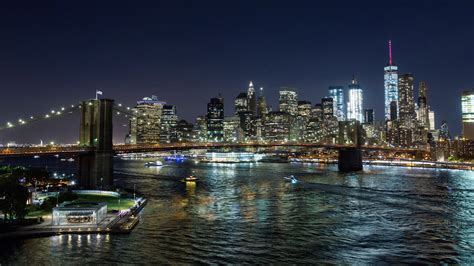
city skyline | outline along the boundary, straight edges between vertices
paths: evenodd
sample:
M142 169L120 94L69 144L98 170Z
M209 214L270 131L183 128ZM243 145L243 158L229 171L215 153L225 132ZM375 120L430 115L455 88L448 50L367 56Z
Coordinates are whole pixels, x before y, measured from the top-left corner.
M52 106L75 103L81 99L91 98L97 87L104 92L104 97L114 98L131 106L144 96L157 95L159 99L176 106L179 117L192 122L197 115L205 115L208 99L222 93L225 103L225 116L233 113L232 101L247 85L250 80L254 81L256 90L263 86L268 104L276 108L279 87L297 87L300 99L315 102L328 95L328 87L332 85L347 85L354 73L364 90L364 108L374 108L375 120L381 120L384 114L383 103L384 94L383 69L387 63L387 41L391 39L399 73L414 73L414 84L425 80L429 89L430 106L436 113L436 125L446 119L453 135L461 134L461 107L459 99L462 91L472 88L472 51L468 49L474 41L459 33L473 20L471 16L462 16L466 9L445 3L442 7L430 7L425 3L415 3L401 17L404 23L394 24L383 17L384 6L363 4L340 10L340 21L331 22L332 30L325 30L325 11L337 10L336 6L316 6L318 16L313 16L301 6L286 10L282 4L269 8L258 6L248 9L245 3L231 9L220 6L203 6L201 14L212 18L207 24L184 8L184 14L178 13L179 7L165 6L146 8L135 8L130 13L124 6L100 7L95 11L103 14L96 22L93 32L85 29L87 18L94 15L85 9L74 11L72 6L21 9L7 8L2 20L11 26L5 33L8 41L1 44L4 51L11 51L4 56L4 77L0 82L5 94L0 101L3 122L47 111ZM366 18L346 28L344 14L360 11ZM68 133L59 133L57 138L69 134L71 141L77 138L77 129L57 128ZM23 40L24 34L34 34L31 43L37 48L32 53ZM284 9L295 20L283 23L276 20ZM38 139L29 132L15 132L16 137L28 139ZM23 106L21 113L13 107L11 99L21 99ZM161 27L140 26L146 19ZM70 17L67 23L54 20L66 14ZM39 127L34 134L47 134L49 129ZM197 48L185 48L184 44L187 39ZM380 21L384 28L366 25ZM445 19L439 22L431 18L442 15ZM139 33L139 38L131 40L125 38ZM282 38L287 41L274 43L269 40ZM361 42L340 42L352 38ZM28 20L21 20L19 15L28 15ZM291 32L281 31L286 28L295 29ZM211 44L217 40L222 41L220 45ZM414 14L424 19L414 20ZM201 40L209 46L202 48ZM138 47L144 48L142 52L136 52ZM101 37L104 31L108 32L106 37ZM425 49L428 43L432 44L429 49ZM320 33L317 37L310 33ZM32 28L27 25L38 25Z

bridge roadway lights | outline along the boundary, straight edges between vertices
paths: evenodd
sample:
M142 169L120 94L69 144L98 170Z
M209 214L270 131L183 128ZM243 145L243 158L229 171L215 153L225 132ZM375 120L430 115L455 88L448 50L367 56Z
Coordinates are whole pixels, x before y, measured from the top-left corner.
M362 159L362 152L360 148L354 147L350 147L352 148L341 148L339 149L338 160L338 167L339 171L344 172L360 171L363 170Z

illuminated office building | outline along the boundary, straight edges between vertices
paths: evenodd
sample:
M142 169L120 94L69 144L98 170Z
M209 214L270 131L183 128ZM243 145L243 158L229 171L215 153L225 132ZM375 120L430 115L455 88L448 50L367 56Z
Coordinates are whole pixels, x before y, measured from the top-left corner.
M223 98L219 97L220 98L211 98L211 99L207 106L207 140L211 142L219 142L223 140L224 134L223 124L224 116L224 103Z
M429 114L429 130L433 131L434 129L435 131L435 115L434 111L429 111L428 116Z
M461 99L462 113L462 133L464 138L470 140L474 140L474 90L470 90L468 91L463 91Z
M136 115L136 117L130 120L130 132L131 138L130 142L134 144L137 143L159 143L160 141L161 122L163 107L166 103L157 99L157 96L153 96L149 97L145 97L141 100L137 101L137 104L133 111Z
M355 78L354 77L351 83L348 87L348 91L347 114L347 119L350 120L356 120L360 122L364 121L363 120L363 91L362 89Z
M414 127L416 114L415 112L414 97L414 93L413 74L404 74L399 76L399 82L398 86L399 94L399 99L398 103L399 103L398 109L399 119L401 121L401 125L410 128Z
M236 98L234 102L235 115L236 114L240 114L238 113L242 112L248 111L248 94L244 92L241 92Z
M172 105L163 105L162 112L161 122L160 137L160 142L165 143L169 143L174 139L176 139L176 130L178 119L176 110L176 106Z
M421 126L428 129L430 127L429 124L429 109L427 103L427 88L426 83L423 81L419 83L419 90L418 103L417 120L419 121L420 125Z
M323 107L323 117L326 119L333 116L334 114L334 103L333 98L329 97L326 97L321 99L322 109Z
M281 112L285 112L293 116L297 115L298 109L298 98L296 90L291 88L283 87L282 87L279 92L279 111Z
M288 141L290 136L290 132L291 120L292 118L290 114L286 112L274 111L268 113L267 118L264 125L264 137L266 141L274 142L276 141L280 142L281 141Z
M391 118L391 103L394 102L398 105L395 106L399 107L398 100L399 102L398 81L398 67L393 63L392 56L392 50L391 41L389 41L389 60L388 64L384 69L384 77L385 99L385 120L392 120L393 116ZM397 112L397 118L398 116L398 110Z
M257 103L257 116L261 117L265 117L268 112L268 109L265 97L264 98L263 87L261 87L260 90L260 92Z
M344 121L345 119L345 112L344 91L344 87L342 86L330 86L329 89L329 97L333 99L333 106L334 110L333 112L334 116L336 116L339 121Z

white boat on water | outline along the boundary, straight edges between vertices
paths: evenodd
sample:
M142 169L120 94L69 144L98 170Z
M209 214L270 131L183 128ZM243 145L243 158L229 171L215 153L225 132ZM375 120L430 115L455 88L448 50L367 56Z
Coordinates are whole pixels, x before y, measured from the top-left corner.
M295 184L299 181L295 178L296 177L292 175L288 177L284 177L284 179L292 183L293 184Z
M157 160L158 161L154 161L145 163L145 167L158 167L163 166L163 163L162 162Z

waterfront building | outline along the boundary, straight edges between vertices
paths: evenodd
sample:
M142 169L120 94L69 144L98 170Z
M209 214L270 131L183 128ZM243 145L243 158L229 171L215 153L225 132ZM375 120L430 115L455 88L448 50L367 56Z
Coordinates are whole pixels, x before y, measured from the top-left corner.
M329 89L329 97L333 99L333 106L334 110L333 111L334 116L336 116L339 121L344 121L345 119L345 112L344 91L344 87L342 86L330 86Z
M177 122L176 131L176 136L173 140L173 142L189 142L194 141L193 135L194 125L190 123L185 120L181 120Z
M367 124L373 124L374 122L374 110L372 109L365 109L364 112L364 123Z
M83 203L66 203L52 209L52 225L57 226L77 226L92 225L96 226L102 222L106 218L107 214L107 203L81 202Z
M235 115L236 114L240 114L238 113L242 112L248 111L248 98L247 96L248 94L244 92L241 92L236 98L234 102Z
M223 98L219 97L220 98L211 98L211 99L207 106L207 141L212 142L219 142L223 140L223 136L224 134L223 130L224 110L224 102Z
M361 122L363 121L363 91L359 84L358 84L356 79L354 77L351 83L348 87L348 91L347 114L347 118L348 120L352 119Z
M239 142L242 140L243 132L240 125L241 121L239 116L233 116L231 117L227 117L225 118L223 123L224 129L224 141L227 142Z
M397 107L399 106L398 101L399 103L398 72L398 67L394 63L392 57L392 48L391 41L389 41L389 60L388 64L384 68L384 86L385 92L384 90L385 98L385 120L392 120L394 115L391 109L392 105L392 102L395 102ZM398 116L398 109L397 111L397 118Z
M274 111L268 113L267 118L264 123L264 138L266 141L273 142L277 141L279 142L288 141L290 137L291 116L288 112Z
M250 81L250 82L247 94L248 102L248 111L252 112L255 115L257 112L257 99L254 87L252 81Z
M325 119L329 119L329 118L334 116L334 103L333 98L329 97L325 97L321 99L321 101L323 114L323 118Z
M161 121L160 138L160 142L163 143L170 143L172 139L176 139L176 128L178 120L176 109L177 108L173 105L163 105Z
M282 87L279 92L279 111L281 112L285 112L293 116L296 116L298 111L298 96L296 90L291 88L283 87Z
M131 143L160 143L161 116L162 117L163 106L167 103L158 100L157 96L153 96L149 97L145 97L141 100L137 101L137 104L133 111L136 115L136 117L130 120L130 127Z
M196 119L196 123L194 124L193 131L193 141L196 142L206 142L207 140L207 121L206 116L198 116Z
M470 90L467 90L462 92L461 100L462 112L462 134L464 138L470 140L474 140L474 89Z

